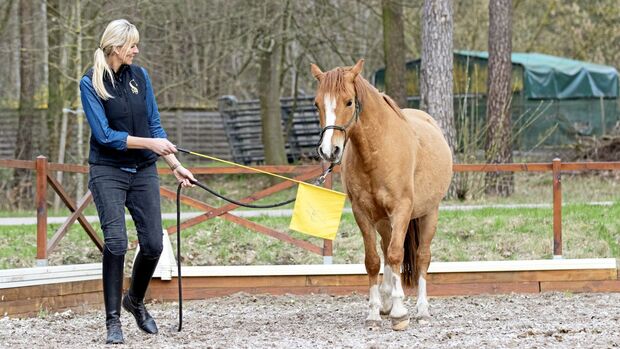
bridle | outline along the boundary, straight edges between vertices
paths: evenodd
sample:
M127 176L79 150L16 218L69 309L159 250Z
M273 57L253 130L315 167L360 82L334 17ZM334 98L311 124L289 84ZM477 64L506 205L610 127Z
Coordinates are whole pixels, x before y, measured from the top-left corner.
M320 137L316 148L317 152L320 158L320 153L319 149L321 145L324 135L326 131L331 129L343 132L345 138L342 151L343 155L348 139L346 129L350 127L354 122L357 123L362 110L362 106L357 97L355 97L355 110L353 115L347 122L344 126L336 125L330 125L323 128L320 133ZM339 161L335 163L333 162L331 163L329 171L324 174L325 175L330 172L333 167L341 162L342 158L341 156Z

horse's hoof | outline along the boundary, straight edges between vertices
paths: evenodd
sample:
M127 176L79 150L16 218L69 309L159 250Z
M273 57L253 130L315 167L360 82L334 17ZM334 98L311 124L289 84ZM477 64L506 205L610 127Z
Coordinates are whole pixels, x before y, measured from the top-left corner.
M430 323L430 316L421 316L416 318L418 324L422 325L426 325Z
M366 329L370 331L377 330L381 328L381 321L379 320L366 320L365 323Z
M410 322L408 315L403 316L405 317L397 318L392 318L392 328L393 330L398 331L405 330L408 326Z
M389 315L391 311L391 309L387 310L380 310L380 314L383 318L385 316L389 316Z

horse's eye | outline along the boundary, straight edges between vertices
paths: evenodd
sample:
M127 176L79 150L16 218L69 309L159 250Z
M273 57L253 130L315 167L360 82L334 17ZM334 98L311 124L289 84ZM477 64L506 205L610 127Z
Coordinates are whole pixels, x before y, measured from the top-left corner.
M349 100L346 105L348 107L350 107L352 104L352 100Z

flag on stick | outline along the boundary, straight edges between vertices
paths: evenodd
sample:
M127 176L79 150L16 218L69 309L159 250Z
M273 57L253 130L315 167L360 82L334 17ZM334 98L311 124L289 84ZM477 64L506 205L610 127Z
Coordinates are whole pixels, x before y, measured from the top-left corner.
M328 189L305 183L300 183L298 189L292 217L290 224L290 229L303 233L325 239L334 240L336 236L340 221L346 195L342 193Z

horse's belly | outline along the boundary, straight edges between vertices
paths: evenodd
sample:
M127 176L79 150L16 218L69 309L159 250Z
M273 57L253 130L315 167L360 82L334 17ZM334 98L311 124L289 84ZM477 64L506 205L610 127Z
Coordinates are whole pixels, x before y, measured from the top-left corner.
M423 216L433 210L436 210L442 200L445 196L451 183L452 175L452 166L451 157L449 160L441 159L436 159L435 166L433 171L417 171L414 180L414 190L413 197L414 201L413 208L413 218Z
M353 204L364 210L368 215L372 214L373 220L381 219L401 207L404 202L412 204L412 218L423 216L437 209L441 201L447 192L452 176L452 156L448 145L444 138L442 133L430 116L419 111L405 110L409 114L408 119L412 127L407 137L401 137L398 152L385 152L373 158L372 166L363 163L354 145L350 143L343 158L342 175L343 183Z

